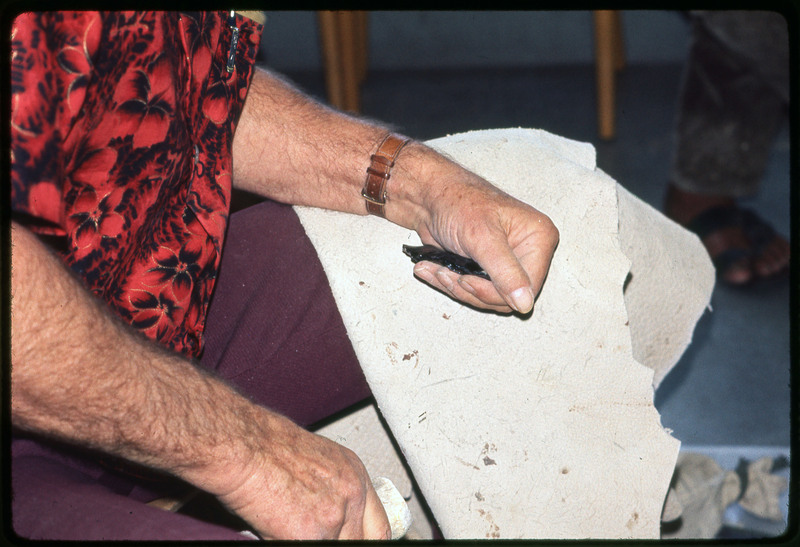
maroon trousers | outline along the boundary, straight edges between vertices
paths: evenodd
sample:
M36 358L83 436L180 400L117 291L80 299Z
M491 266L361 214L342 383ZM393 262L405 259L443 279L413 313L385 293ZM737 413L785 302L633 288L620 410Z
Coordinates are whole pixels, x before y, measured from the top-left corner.
M253 400L307 426L370 396L370 392L347 335L321 264L294 211L289 206L266 202L232 214L215 292L207 320L205 348L201 362ZM78 540L211 540L244 539L237 531L145 505L149 501L172 493L177 483L173 480L140 480L98 463L98 457L69 448L19 436L12 438L11 461L12 496L11 501L13 532L24 538Z

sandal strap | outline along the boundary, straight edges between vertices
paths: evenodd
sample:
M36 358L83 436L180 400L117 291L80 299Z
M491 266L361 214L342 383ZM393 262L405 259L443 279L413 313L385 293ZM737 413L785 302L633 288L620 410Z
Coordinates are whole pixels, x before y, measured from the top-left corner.
M702 239L711 234L719 230L730 227L742 227L745 222L743 210L737 207L727 205L710 208L695 216L685 227Z
M741 226L745 235L752 245L754 254L760 254L772 240L776 237L777 233L772 226L751 210L747 209L741 209Z
M750 209L733 206L717 206L709 209L699 214L685 227L702 239L711 234L721 229L732 227L740 228L754 249L758 252L771 241L778 234L771 225Z
M725 272L731 267L761 254L769 243L776 237L777 233L771 225L750 209L727 205L710 208L696 216L686 227L701 239L719 230L732 227L741 229L749 244L748 248L733 247L726 250L711 259L718 272Z
M750 251L740 248L730 248L713 257L712 262L717 272L721 274L727 272L730 268L746 259L750 259L753 255Z

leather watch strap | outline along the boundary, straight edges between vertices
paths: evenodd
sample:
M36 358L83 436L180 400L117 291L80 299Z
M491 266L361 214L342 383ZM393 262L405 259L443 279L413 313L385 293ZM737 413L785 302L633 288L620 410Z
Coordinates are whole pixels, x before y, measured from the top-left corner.
M403 147L408 143L410 139L393 134L388 134L380 144L375 154L371 155L371 162L367 170L366 179L362 194L366 201L366 206L368 213L383 217L385 217L385 206L387 194L386 186L396 159Z

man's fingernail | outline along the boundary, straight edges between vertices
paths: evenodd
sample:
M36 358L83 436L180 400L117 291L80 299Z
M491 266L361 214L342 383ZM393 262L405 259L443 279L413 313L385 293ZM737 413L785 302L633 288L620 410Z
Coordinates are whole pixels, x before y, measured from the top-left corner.
M514 291L510 294L511 304L516 311L520 313L528 313L533 307L534 300L532 290L529 288L521 288Z
M414 270L413 269L415 275L426 281L432 281L433 275L428 265L415 265Z
M465 278L466 277L459 277L458 280L459 285L460 285L468 292L473 295L477 294L475 290L472 286Z
M454 286L453 282L447 274L442 270L436 271L436 276L440 282L447 290L452 292Z

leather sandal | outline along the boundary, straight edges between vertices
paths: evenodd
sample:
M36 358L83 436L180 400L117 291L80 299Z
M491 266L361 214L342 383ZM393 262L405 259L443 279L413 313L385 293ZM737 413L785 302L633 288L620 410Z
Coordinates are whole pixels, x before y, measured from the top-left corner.
M720 206L711 208L699 214L687 224L686 228L696 234L701 240L718 231L728 228L737 228L741 230L748 243L748 247L731 247L711 258L716 269L718 278L725 281L731 285L749 285L750 282L738 283L727 281L725 275L732 267L740 265L745 259L752 272L751 281L764 278L756 273L753 269L753 260L761 256L767 247L778 235L774 228L752 211L734 206ZM774 278L785 272L786 268L768 278Z

